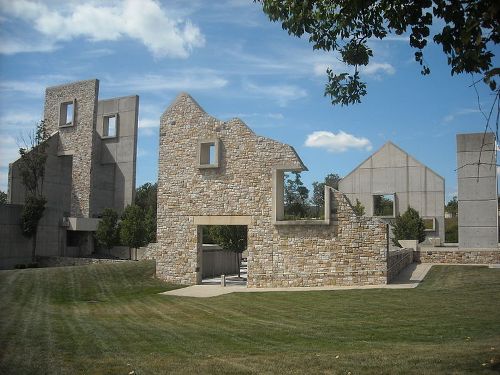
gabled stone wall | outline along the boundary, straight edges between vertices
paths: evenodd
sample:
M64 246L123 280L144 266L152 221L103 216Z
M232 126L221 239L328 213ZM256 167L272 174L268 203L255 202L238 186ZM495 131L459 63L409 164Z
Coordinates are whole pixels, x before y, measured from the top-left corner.
M197 223L202 218L210 217L214 222L237 221L246 223L248 228L248 287L380 284L387 283L385 224L377 220L357 217L345 197L337 191L331 191L333 206L336 211L329 225L274 225L272 218L272 187L273 169L304 170L304 165L291 146L258 136L239 119L222 122L210 116L187 94L181 94L161 117L158 188L158 244L145 256L157 260L157 275L167 281L184 284L194 284L201 281L201 228ZM218 168L200 168L199 162L200 142L216 139L219 143Z

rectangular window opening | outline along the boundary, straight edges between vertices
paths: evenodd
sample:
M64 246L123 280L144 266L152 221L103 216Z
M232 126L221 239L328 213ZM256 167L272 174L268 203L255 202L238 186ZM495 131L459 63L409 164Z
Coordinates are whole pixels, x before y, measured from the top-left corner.
M60 112L59 125L60 127L71 126L73 125L75 115L74 112L74 101L70 101L72 102L67 102L61 103L60 108Z
M380 195L373 195L373 216L386 217L395 217L395 194L382 194Z
M424 218L422 219L424 223L425 231L435 231L435 218Z
M201 141L199 144L199 168L217 168L219 165L219 140L208 140L206 141Z
M108 138L117 136L117 118L116 114L111 116L105 116L103 119L103 137L108 137Z

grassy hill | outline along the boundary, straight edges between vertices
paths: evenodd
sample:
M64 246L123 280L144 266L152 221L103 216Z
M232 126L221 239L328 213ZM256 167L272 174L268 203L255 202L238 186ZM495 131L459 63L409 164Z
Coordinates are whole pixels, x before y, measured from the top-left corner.
M499 373L500 366L500 270L481 267L435 266L420 287L408 290L360 290L325 292L240 293L205 299L165 296L156 293L176 287L154 279L154 262L136 262L122 264L6 271L0 272L0 374L101 374L216 373L327 373L335 374L380 373L418 374L427 373Z

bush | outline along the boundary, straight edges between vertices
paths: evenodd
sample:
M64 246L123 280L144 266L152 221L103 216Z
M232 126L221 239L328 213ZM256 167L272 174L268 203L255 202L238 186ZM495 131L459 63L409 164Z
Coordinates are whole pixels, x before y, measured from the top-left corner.
M14 267L16 269L25 269L26 267L26 265L24 264L15 264Z
M425 232L425 228L424 221L420 217L418 211L410 207L403 215L399 215L397 216L393 225L393 237L392 241L396 246L400 246L398 240L418 240L418 242L424 241L426 236Z

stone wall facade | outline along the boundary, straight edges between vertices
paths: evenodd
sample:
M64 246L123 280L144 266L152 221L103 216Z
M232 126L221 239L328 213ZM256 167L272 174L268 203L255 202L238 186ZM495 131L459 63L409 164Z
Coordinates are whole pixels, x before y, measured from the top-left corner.
M159 151L157 245L147 249L145 257L157 260L157 276L171 282L190 285L202 282L202 226L198 223L206 223L208 217L213 225L229 223L248 225L248 287L306 286L370 284L385 284L387 280L386 235L385 225L377 219L357 217L343 194L329 189L335 213L329 222L304 225L275 225L273 218L273 170L304 170L304 165L291 146L258 136L239 119L222 122L210 116L187 94L181 94L164 113L161 118ZM205 142L217 143L216 160L210 165L200 165L200 146Z
M500 249L495 250L493 249L464 249L454 248L432 247L421 247L415 252L414 257L416 262L425 263L461 264L500 264Z
M70 154L73 158L71 202L71 216L78 217L91 217L90 206L92 190L92 165L98 163L95 148L97 141L97 135L95 131L95 126L97 115L99 81L95 79L58 86L46 88L44 117L49 135L59 131L59 154ZM74 120L71 126L60 126L60 117L61 105L65 102L74 102Z

